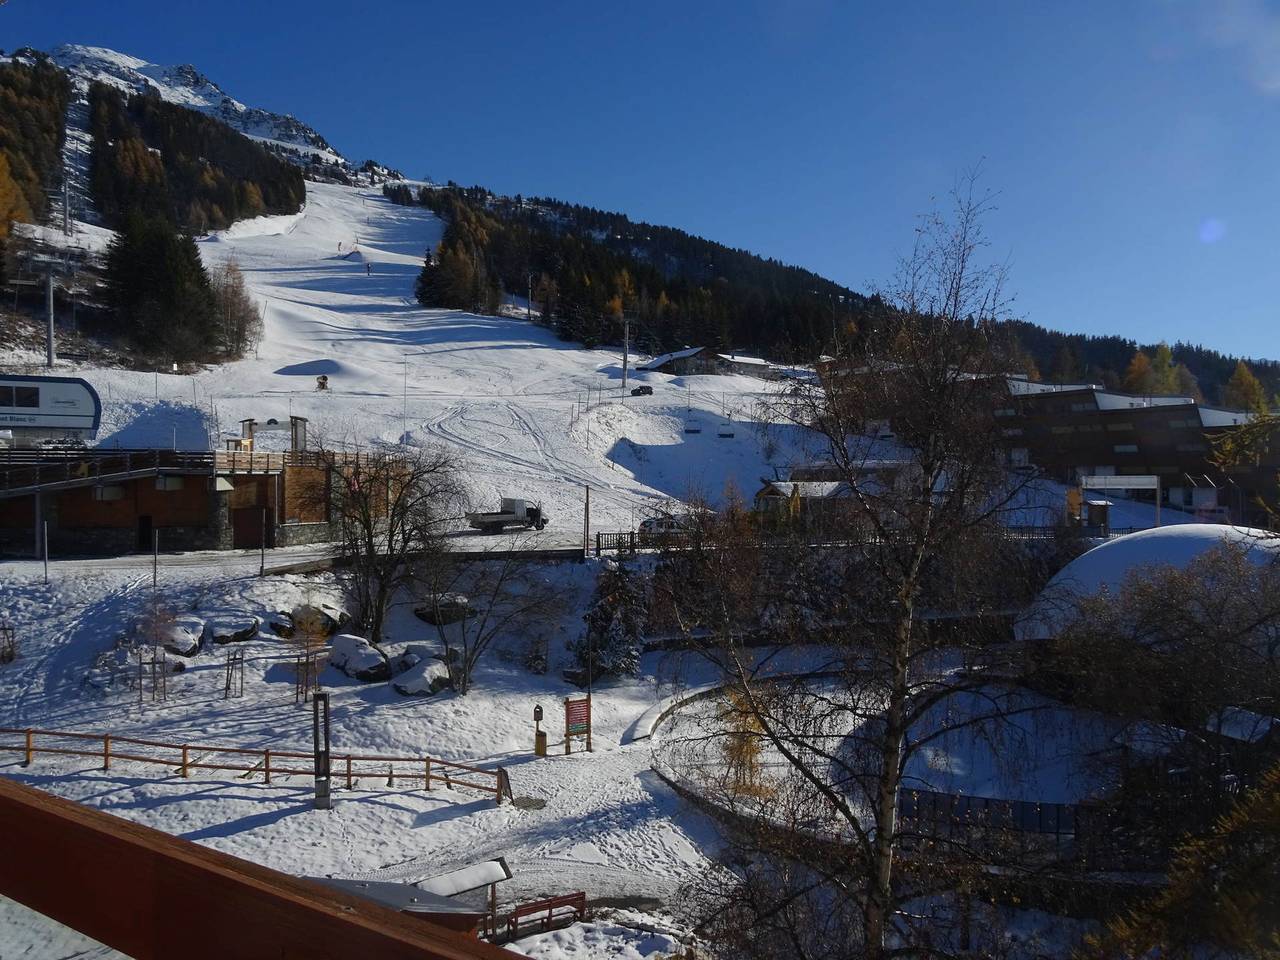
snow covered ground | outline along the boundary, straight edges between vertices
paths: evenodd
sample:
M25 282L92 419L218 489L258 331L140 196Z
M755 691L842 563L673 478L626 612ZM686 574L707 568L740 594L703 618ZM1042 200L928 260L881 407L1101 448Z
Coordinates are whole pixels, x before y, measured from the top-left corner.
M565 640L580 627L578 610L594 586L595 564L566 563L545 568L572 606L562 619L545 627L550 669L533 675L520 660L528 635L505 637L505 651L484 662L470 695L400 696L387 684L359 684L328 668L320 678L332 696L333 750L432 756L506 767L516 795L542 801L540 809L501 805L480 793L387 783L385 776L363 776L351 793L339 782L333 811L311 809L311 777L276 776L269 787L259 777L198 770L186 781L173 770L120 761L104 772L96 759L40 755L25 769L19 753L0 752L0 773L140 822L288 872L413 882L479 860L505 855L516 876L499 889L504 903L578 890L631 907L670 903L678 884L698 869L717 840L714 825L689 809L651 773L648 744L620 745L625 731L660 695L661 658L648 657L640 678L596 688L594 752L565 755L557 726L561 699L578 691L559 678L568 656ZM167 701L142 703L123 676L108 684L92 666L122 628L150 603L150 574L136 570L55 568L46 586L36 563L13 563L0 568L0 605L16 628L20 657L0 670L0 727L64 729L216 745L307 750L310 736L310 707L296 705L287 666L293 651L269 633L239 645L246 657L244 698L222 700L225 645L201 652L169 680ZM207 617L246 612L263 617L297 603L340 600L330 577L227 577L217 568L181 565L161 571L161 595L177 610ZM434 644L434 631L397 606L388 626L392 653L408 642ZM533 705L544 706L552 755L533 757Z

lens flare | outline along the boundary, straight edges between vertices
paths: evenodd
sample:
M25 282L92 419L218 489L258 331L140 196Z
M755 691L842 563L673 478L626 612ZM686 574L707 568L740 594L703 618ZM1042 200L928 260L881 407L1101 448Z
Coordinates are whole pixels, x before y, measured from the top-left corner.
M1226 225L1222 220L1215 218L1207 218L1199 226L1198 234L1200 242L1206 244L1216 244L1226 236Z

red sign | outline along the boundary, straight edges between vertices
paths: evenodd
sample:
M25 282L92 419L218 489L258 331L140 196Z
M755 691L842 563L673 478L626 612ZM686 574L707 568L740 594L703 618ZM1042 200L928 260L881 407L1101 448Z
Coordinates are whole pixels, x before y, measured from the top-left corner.
M566 723L566 731L568 735L587 735L590 729L590 700L586 699L565 701Z

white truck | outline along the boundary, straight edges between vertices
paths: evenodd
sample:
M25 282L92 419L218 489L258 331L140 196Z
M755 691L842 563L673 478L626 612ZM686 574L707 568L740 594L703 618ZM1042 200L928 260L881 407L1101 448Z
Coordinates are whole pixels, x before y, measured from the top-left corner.
M466 513L465 517L471 527L487 533L499 533L509 527L542 530L548 522L547 518L543 513L540 505L533 505L522 499L502 498L499 511Z

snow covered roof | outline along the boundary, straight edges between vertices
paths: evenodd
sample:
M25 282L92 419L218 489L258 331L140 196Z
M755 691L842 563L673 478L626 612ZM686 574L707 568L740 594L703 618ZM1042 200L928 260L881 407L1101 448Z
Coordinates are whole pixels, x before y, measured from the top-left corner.
M510 879L513 874L502 857L492 860L484 861L426 879L418 883L419 888L434 894L446 897L464 893Z
M749 365L768 366L769 362L761 358L754 357L737 354L718 354L719 359L729 362Z
M798 488L800 497L808 499L822 499L849 496L849 490L848 485L841 481L779 481L767 481L764 493L784 497L790 497L794 488Z
M1280 720L1238 707L1228 707L1218 712L1206 726L1207 731L1242 742L1254 743L1267 737L1272 731L1280 726Z
M1191 405L1195 403L1194 398L1179 396L1166 396L1132 395L1100 391L1094 391L1099 409L1105 410L1149 408L1159 406L1174 406Z
M1133 754L1152 759L1167 756L1175 745L1180 744L1186 737L1185 731L1166 725L1148 721L1137 721L1127 726L1113 738L1113 742L1128 749Z
M1088 551L1068 564L1051 579L1017 629L1021 639L1035 639L1053 636L1065 621L1065 610L1072 598L1094 594L1105 589L1115 593L1130 571L1146 566L1166 566L1184 568L1201 555L1224 544L1237 544L1246 548L1251 559L1260 564L1270 561L1280 555L1280 536L1266 530L1216 524L1188 523L1145 530L1115 538Z
M637 365L637 370L657 370L668 363L674 360L692 356L703 351L705 347L688 347L683 349L658 356L642 364Z
M1240 425L1247 423L1252 419L1253 415L1249 412L1219 408L1200 406L1199 411L1202 427L1216 427Z

